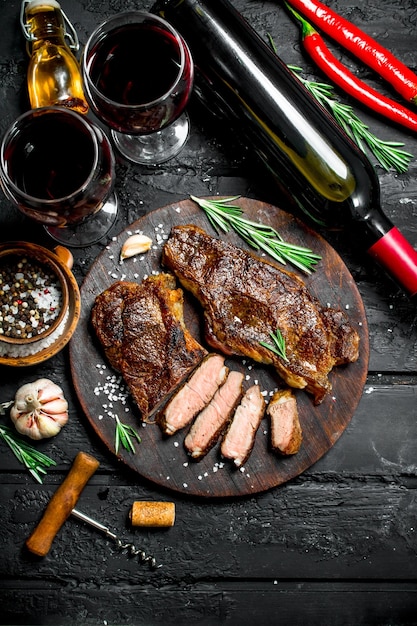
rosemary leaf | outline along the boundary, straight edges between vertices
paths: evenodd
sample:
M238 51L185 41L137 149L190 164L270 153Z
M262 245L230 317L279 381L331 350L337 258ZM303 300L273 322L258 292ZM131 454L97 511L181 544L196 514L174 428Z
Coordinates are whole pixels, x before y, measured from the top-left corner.
M321 257L307 248L286 242L276 230L270 226L247 219L242 216L243 210L234 203L240 196L236 196L211 200L199 198L191 195L190 198L203 209L216 232L222 231L227 233L231 227L248 245L257 250L261 249L278 262L284 265L289 262L305 273L310 274Z
M260 341L260 345L270 350L279 356L285 361L289 361L286 354L286 347L285 340L280 330L278 328L275 333L271 332L270 331L270 335L274 343L274 346L266 342Z
M134 428L129 425L122 423L116 415L115 449L117 455L121 444L123 448L130 452L135 453L136 452L132 438L135 438L141 444L141 439L139 435Z
M401 149L404 144L399 142L385 141L379 138L372 133L367 125L357 116L352 107L339 101L336 97L333 87L329 84L311 81L305 79L299 75L302 69L296 66L288 66L302 83L314 97L318 101L333 115L338 123L346 133L358 146L362 151L366 153L366 145L373 154L379 163L386 171L392 167L396 169L399 173L403 173L407 171L409 163L413 159L413 155Z
M15 435L12 429L6 426L2 425L0 427L0 437L9 447L17 458L29 471L36 480L40 483L42 483L42 479L41 474L46 474L46 469L56 465L55 461L32 446L19 437Z

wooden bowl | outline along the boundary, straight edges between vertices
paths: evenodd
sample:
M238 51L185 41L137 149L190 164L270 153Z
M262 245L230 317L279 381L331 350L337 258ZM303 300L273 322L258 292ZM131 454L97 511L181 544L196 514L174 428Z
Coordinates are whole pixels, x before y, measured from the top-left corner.
M46 268L50 275L54 276L56 280L56 285L60 287L61 295L59 309L54 319L47 329L38 334L34 334L28 337L13 337L2 334L0 337L0 341L8 343L17 346L24 346L45 339L55 332L62 322L68 309L69 301L69 293L66 278L61 269L58 258L38 246L31 244L27 244L23 246L20 244L14 244L9 247L0 248L0 263L9 258L14 258L21 259L28 258L35 262L39 268Z
M72 254L60 245L53 252L36 244L18 241L0 244L0 262L9 257L18 257L31 259L38 265L47 269L48 273L56 277L56 283L60 286L61 294L61 304L59 313L51 323L49 328L37 335L31 337L21 338L1 336L0 341L0 364L16 366L25 366L42 362L53 356L67 344L75 329L80 315L80 298L79 289L71 270Z

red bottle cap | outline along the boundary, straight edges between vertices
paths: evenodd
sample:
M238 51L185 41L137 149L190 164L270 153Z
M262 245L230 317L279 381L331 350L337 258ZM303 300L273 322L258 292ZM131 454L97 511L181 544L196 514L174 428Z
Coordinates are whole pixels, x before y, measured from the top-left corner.
M395 226L386 234L368 249L368 253L382 266L386 269L397 282L412 296L417 293L417 252Z

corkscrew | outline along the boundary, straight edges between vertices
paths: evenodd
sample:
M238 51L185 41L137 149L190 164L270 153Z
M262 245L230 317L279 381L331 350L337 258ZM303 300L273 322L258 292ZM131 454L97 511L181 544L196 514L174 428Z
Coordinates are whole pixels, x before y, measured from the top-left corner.
M114 533L107 527L96 520L93 519L80 511L76 509L72 509L71 514L72 515L100 531L104 533L109 538L115 542L118 548L122 551L126 550L129 556L139 556L139 561L142 563L148 563L151 569L156 569L163 566L157 564L155 557L148 555L141 549L136 548L134 544L124 542Z
M53 541L58 532L69 516L72 515L104 533L108 538L112 539L120 550L127 550L130 556L139 556L140 563L148 563L152 570L160 567L153 556L147 555L142 549L138 549L131 543L124 542L106 526L88 516L74 507L89 479L99 466L99 462L93 457L81 451L76 457L69 472L50 500L39 523L27 540L26 545L29 550L38 556L46 556L50 549Z

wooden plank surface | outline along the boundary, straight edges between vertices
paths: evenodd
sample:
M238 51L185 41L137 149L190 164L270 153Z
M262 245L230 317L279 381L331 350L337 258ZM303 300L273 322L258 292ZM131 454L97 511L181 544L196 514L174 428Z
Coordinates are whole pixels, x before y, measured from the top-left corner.
M0 401L11 399L19 385L44 375L61 384L70 403L70 421L57 437L37 445L58 462L39 487L5 447L0 444L0 508L2 560L0 566L0 623L9 626L41 624L55 626L149 626L172 623L203 626L289 623L334 626L416 626L417 490L416 442L417 438L417 330L415 305L355 247L355 232L322 233L344 260L359 289L367 315L370 343L369 375L359 404L343 435L327 453L300 476L262 494L232 498L198 499L154 485L114 457L86 419L72 383L68 347L41 366L18 369L0 366ZM214 121L193 101L189 107L193 127L187 146L177 159L155 168L138 167L117 157L117 190L122 211L108 240L75 253L74 273L79 285L111 239L148 212L192 195L201 196L239 194L285 208L282 197L250 154L219 120ZM93 454L102 463L79 502L79 508L157 556L164 566L153 573L118 551L111 541L74 519L69 520L55 540L51 554L43 560L31 559L23 549L24 542L80 449ZM326 0L328 4L383 42L406 63L416 70L417 23L415 2ZM28 59L18 21L19 3L0 0L3 33L0 39L0 132L27 108L25 80ZM276 0L232 0L263 37L272 36L283 61L303 67L303 75L316 80L327 80L309 61L299 46L299 28ZM381 186L382 207L417 248L417 162L415 157L404 175L376 167ZM178 510L175 527L163 531L131 529L127 517L130 504L136 499L173 500ZM123 1L66 0L63 8L76 27L82 44L103 17L134 6ZM0 193L0 240L23 239L53 247L42 228L25 219ZM379 118L339 93L379 137L404 143L404 149L417 156L417 137ZM396 96L384 82L329 41L334 52L357 74L386 95ZM150 8L152 2L137 0L135 8Z

